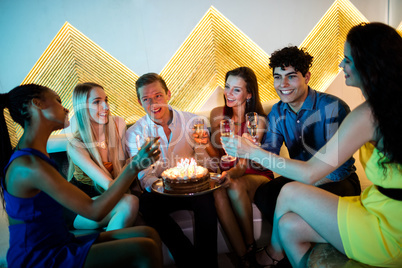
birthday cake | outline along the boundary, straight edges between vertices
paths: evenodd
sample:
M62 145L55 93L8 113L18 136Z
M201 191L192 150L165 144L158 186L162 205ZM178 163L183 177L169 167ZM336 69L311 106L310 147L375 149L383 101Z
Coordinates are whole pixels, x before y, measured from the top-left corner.
M209 171L205 168L197 165L194 159L189 160L187 159L183 160L183 158L177 165L176 167L172 168L166 170L161 174L164 187L164 192L168 193L181 194L185 194L201 192L209 189L210 185L209 178L210 178Z

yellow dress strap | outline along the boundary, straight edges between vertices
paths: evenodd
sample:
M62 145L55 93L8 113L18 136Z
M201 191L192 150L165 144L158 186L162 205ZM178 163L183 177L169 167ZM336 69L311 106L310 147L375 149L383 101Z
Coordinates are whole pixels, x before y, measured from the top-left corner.
M368 162L372 155L375 147L372 143L368 142L367 142L360 148L359 153L360 161L362 165L364 170L366 169L366 163Z

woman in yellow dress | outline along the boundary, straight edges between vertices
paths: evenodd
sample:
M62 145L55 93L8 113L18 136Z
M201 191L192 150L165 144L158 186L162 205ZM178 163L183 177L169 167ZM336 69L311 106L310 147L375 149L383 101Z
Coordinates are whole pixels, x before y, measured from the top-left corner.
M368 179L374 183L359 196L351 197L340 197L318 188L298 182L289 183L282 190L279 196L275 213L272 239L268 251L274 263L286 254L293 267L304 267L312 243L329 243L350 258L369 265L387 267L402 267L402 130L402 85L399 80L402 76L402 39L395 29L382 23L364 23L353 27L349 32L344 48L344 58L340 65L344 71L347 85L360 88L366 101L348 115L333 138L308 162L286 160L284 169L273 165L266 167L284 176L297 180L302 176L311 177L323 177L334 170L362 147L362 159L367 161L364 166ZM223 137L222 141L228 154L255 159L273 159L279 157L257 147L245 138L229 138ZM263 161L273 163L278 161Z

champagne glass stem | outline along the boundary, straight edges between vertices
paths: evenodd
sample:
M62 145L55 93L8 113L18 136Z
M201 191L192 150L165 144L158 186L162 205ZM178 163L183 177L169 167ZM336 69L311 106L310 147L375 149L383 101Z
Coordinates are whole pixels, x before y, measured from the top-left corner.
M221 136L226 137L234 137L234 122L230 119L225 119L220 122L220 128ZM226 153L226 155L223 155L221 158L222 161L230 162L235 160L237 158L232 156L231 156Z
M255 112L251 112L246 114L246 123L249 134L252 136L254 144L261 146L261 145L258 141L258 134L257 136L258 130L259 115Z
M151 129L151 135L149 135L153 138L159 137L158 136L158 126L155 124L154 124ZM156 165L158 161L155 162L155 163L151 165L152 169L151 174L152 172L152 175L156 176Z

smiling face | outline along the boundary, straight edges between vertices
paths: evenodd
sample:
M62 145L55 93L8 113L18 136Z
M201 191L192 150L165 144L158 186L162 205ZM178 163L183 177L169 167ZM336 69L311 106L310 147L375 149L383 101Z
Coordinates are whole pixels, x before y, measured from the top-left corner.
M93 87L89 93L87 101L90 117L91 122L94 123L102 125L107 124L109 119L109 113L110 108L108 102L108 98L106 94L102 88L98 87Z
M348 42L346 42L344 46L344 58L340 64L339 66L344 69L343 70L345 75L345 81L346 85L356 87L363 88L362 86L362 82L360 78L359 74L355 66L354 61L351 54L351 50L350 46Z
M247 93L247 84L244 80L244 79L239 76L235 76L229 75L229 76L226 81L225 86L224 93L226 100L226 105L231 108L238 107L242 106L245 107L247 99L252 97L251 93Z
M274 72L274 87L276 91L282 102L289 104L293 111L297 112L302 106L308 94L308 82L310 78L310 72L307 72L305 76L302 75L300 71L295 71L294 67L290 66L284 68L284 70L280 67L275 67Z
M54 131L55 130L56 130L67 127L69 126L69 122L68 117L69 110L64 107L61 103L61 100L57 93L51 90L49 90L43 93L43 97L41 101L42 111L43 116L48 120L54 123L55 123Z
M140 104L148 115L154 122L159 123L165 123L169 121L171 116L170 111L168 107L168 101L170 100L171 94L169 90L166 94L165 90L159 81L156 81L149 84L143 86L138 89L138 100Z

